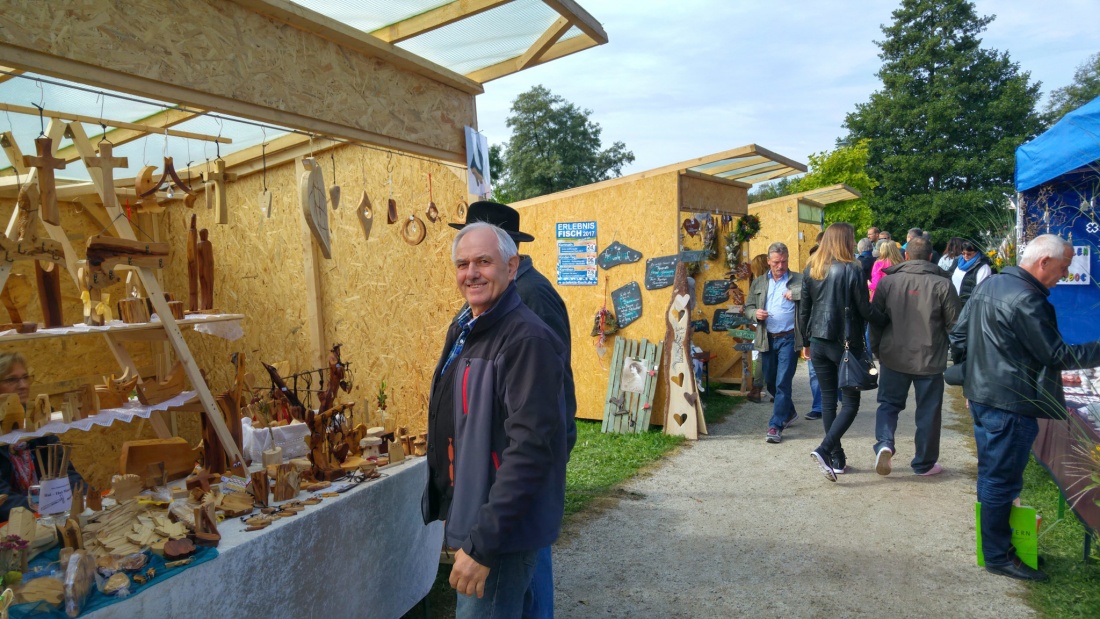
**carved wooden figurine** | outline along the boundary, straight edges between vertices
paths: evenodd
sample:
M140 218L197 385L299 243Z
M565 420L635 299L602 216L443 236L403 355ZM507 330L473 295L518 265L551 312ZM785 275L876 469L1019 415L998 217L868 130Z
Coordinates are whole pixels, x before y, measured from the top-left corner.
M196 225L196 215L192 214L186 242L187 271L188 275L188 310L196 313L199 309L199 271L197 253L198 232Z
M208 229L201 229L199 233L199 240L196 246L196 259L197 263L200 294L199 307L200 311L212 310L214 306L213 298L214 284L214 261L212 245L208 238Z
M177 361L163 381L157 382L156 380L141 382L137 385L137 395L142 404L147 406L163 402L181 393L184 389L186 382L185 371L181 362Z
M129 377L129 371L128 367L121 378L115 378L113 375L109 378L105 378L105 384L96 386L95 391L98 398L100 408L117 408L122 406L129 401L129 395L136 388L138 381L138 376Z

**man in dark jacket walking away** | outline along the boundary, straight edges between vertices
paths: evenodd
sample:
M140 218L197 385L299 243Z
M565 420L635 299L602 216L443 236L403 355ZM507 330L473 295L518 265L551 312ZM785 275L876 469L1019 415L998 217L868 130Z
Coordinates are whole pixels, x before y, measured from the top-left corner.
M466 225L455 238L452 252L458 287L469 306L450 325L440 360L433 375L428 418L428 478L422 506L425 522L445 520L445 544L457 550L449 582L458 594L457 617L520 616L539 550L550 545L560 533L564 504L565 468L568 457L564 382L565 348L559 338L520 299L514 281L519 263L516 245L504 230L482 221Z
M980 504L982 547L987 572L1027 580L1047 580L1045 574L1022 563L1011 547L1010 516L1012 505L1023 487L1023 474L1038 428L1036 418L1065 419L1066 413L1061 371L1100 366L1100 341L1075 345L1066 344L1059 333L1055 309L1048 299L1050 289L1066 276L1074 253L1071 245L1056 235L1042 235L1029 242L1022 253L1019 267L1009 267L974 290L950 336L955 363L965 362L964 394L969 401L978 453L977 497Z
M885 327L871 327L871 346L879 357L881 366L876 419L876 471L881 475L891 474L891 457L896 453L895 438L899 413L905 408L910 387L915 389L915 453L911 466L917 475L934 475L943 471L938 462L944 388L943 373L946 367L949 349L948 334L957 321L962 306L946 272L930 261L931 244L920 236L909 239L905 262L889 267L885 272L891 276L882 278L872 304L891 318Z

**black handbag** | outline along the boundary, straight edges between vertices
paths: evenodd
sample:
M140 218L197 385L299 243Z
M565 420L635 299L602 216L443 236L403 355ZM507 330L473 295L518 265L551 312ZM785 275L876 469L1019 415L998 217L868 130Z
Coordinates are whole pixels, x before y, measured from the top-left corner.
M838 389L865 391L878 389L878 370L874 363L868 347L865 342L863 353L857 354L850 350L850 296L848 306L845 307L844 314L845 325L844 332L844 351L838 369ZM851 277L850 271L847 277ZM852 290L849 285L848 290Z

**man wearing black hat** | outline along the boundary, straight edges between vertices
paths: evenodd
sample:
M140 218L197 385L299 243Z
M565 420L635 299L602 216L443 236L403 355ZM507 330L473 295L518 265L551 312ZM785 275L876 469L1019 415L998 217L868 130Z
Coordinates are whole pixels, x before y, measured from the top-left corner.
M568 313L564 302L548 279L535 269L530 255L521 255L518 268L514 279L519 296L523 303L545 322L564 344L566 361L564 379L567 421L567 447L570 452L576 441L576 427L575 418L577 408L573 375L571 368L571 333ZM553 583L551 549L547 547L539 551L533 579L525 600L524 617L553 617ZM506 205L489 201L478 201L469 206L465 224L448 224L454 228L461 230L466 224L481 221L493 224L505 230L516 243L535 241L533 236L520 230L520 217L518 211Z

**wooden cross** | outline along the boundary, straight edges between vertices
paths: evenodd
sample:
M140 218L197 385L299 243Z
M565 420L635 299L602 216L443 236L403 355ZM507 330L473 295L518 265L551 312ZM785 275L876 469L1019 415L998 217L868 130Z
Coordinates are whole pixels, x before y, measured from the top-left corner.
M82 157L87 168L96 167L101 168L104 203L103 207L109 210L117 207L117 199L114 189L113 168L124 168L128 166L128 159L124 157L112 157L113 145L109 142L101 142L99 146L100 157Z
M226 162L220 158L215 161L215 171L211 172L210 171L204 172L203 177L204 182L208 184L213 184L213 188L215 200L216 222L220 224L228 224L226 182L233 181L237 179L237 174L233 173L226 173Z
M55 175L54 170L65 169L66 161L53 156L53 143L51 138L44 136L35 139L37 156L23 156L23 165L38 169L38 179L40 190L40 212L42 220L53 225L60 225L60 217L56 197Z
M220 480L220 475L211 474L205 468L200 470L185 480L185 484L188 489L200 488L204 493L210 491L211 481L216 482Z

